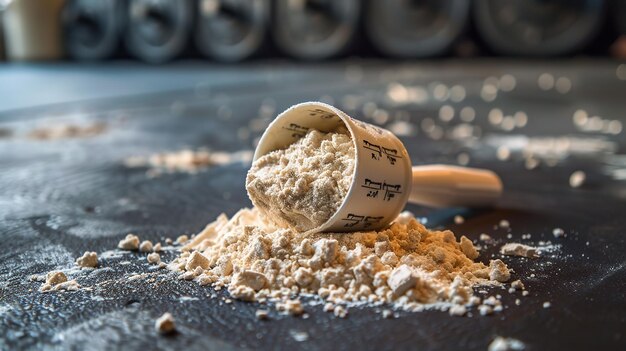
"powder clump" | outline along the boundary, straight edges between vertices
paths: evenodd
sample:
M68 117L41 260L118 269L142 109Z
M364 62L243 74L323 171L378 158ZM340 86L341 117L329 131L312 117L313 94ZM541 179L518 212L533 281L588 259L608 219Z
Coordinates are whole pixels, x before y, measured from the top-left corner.
M86 268L93 268L97 267L98 263L98 259L97 254L96 252L89 252L87 251L80 257L76 260L76 264L81 267Z
M539 252L538 248L526 245L519 243L507 243L501 247L500 252L504 255L525 257L530 258L534 258L539 257Z
M312 129L303 137L285 149L273 151L255 160L246 178L246 186L250 199L263 214L280 226L293 228L302 232L316 228L322 225L335 213L350 189L355 162L355 153L353 141L347 131L325 133Z

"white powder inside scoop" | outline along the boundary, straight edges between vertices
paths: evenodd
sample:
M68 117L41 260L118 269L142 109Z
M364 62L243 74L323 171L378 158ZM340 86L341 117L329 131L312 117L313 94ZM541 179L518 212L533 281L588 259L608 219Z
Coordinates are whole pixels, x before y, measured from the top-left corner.
M291 229L279 228L266 221L256 208L241 210L231 218L221 215L183 247L181 254L168 267L203 285L212 285L217 288L226 287L233 298L249 301L275 301L283 312L297 315L302 313L302 305L293 302L294 295L312 294L335 304L368 303L387 303L409 311L420 311L427 308L450 309L452 314L461 315L473 306L479 306L482 300L473 294L473 287L484 285L499 285L510 277L509 270L501 260L493 260L489 266L473 260L478 252L469 248L472 243L463 236L459 242L451 231L429 231L409 213L403 213L386 229L368 232L304 234Z
M253 163L246 180L246 187L251 200L263 214L279 225L293 228L299 231L307 231L321 226L334 214L343 201L351 185L355 162L355 151L351 137L346 132L325 133L312 129L303 137L285 149L273 151L259 158Z

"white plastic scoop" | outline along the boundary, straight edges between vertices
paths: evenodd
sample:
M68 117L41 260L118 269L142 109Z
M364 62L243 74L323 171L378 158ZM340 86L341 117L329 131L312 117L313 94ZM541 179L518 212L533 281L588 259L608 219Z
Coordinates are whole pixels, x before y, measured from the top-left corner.
M279 115L268 127L261 138L254 155L254 160L272 151L285 148L302 137L312 128L325 132L333 132L343 125L348 129L354 142L356 162L351 186L341 205L333 216L321 226L308 232L330 231L335 232L379 229L393 221L402 210L407 202L436 207L483 207L492 205L501 195L502 185L500 178L493 171L445 165L412 166L408 153L401 141L392 133L384 129L352 118L335 107L319 102L305 102L291 107Z

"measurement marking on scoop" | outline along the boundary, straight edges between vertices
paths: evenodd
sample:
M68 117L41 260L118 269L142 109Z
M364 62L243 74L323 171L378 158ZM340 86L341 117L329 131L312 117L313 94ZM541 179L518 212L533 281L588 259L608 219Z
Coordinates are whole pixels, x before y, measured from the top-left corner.
M402 156L399 156L399 153L397 149L387 148L370 142L366 140L363 140L363 147L371 151L371 158L375 160L380 160L384 154L391 165L395 165L398 158L402 158Z
M368 228L375 224L376 224L384 218L383 216L366 216L349 213L346 218L340 219L345 222L344 227L350 228L354 228L356 226L360 224L362 228Z
M395 198L396 194L402 194L401 190L401 184L389 184L384 181L382 182L376 182L366 178L361 186L361 187L368 189L366 196L372 198L377 198L380 190L384 190L385 192L383 198L384 201L389 201L393 198Z

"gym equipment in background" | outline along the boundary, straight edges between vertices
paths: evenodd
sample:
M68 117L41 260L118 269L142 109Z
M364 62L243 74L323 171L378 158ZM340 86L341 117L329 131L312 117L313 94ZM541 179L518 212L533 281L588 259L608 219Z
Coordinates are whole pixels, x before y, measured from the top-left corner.
M384 1L370 0L366 4L365 17L365 29L372 44L378 51L387 56L406 58L416 58L431 57L445 54L465 31L470 15L470 2L466 0L388 0Z
M69 56L79 60L97 60L109 58L116 54L120 43L120 33L123 28L124 8L122 0L68 0L64 9L62 19L64 34L64 45Z
M265 42L270 12L270 0L197 0L197 14L194 33L196 46L202 54L218 61L231 62L241 61L257 53Z
M164 0L129 0L127 11L127 20L125 28L125 43L128 50L131 54L144 61L152 63L162 63L176 58L186 49L193 20L193 0L178 0L174 1Z
M274 16L272 26L272 36L275 43L282 51L295 58L307 60L321 60L337 56L348 51L358 31L358 25L362 7L360 0L275 0L274 5Z
M494 52L505 55L524 56L551 56L569 54L581 49L595 37L602 24L604 17L605 2L600 0L476 0L473 3L473 11L477 29L481 37Z

